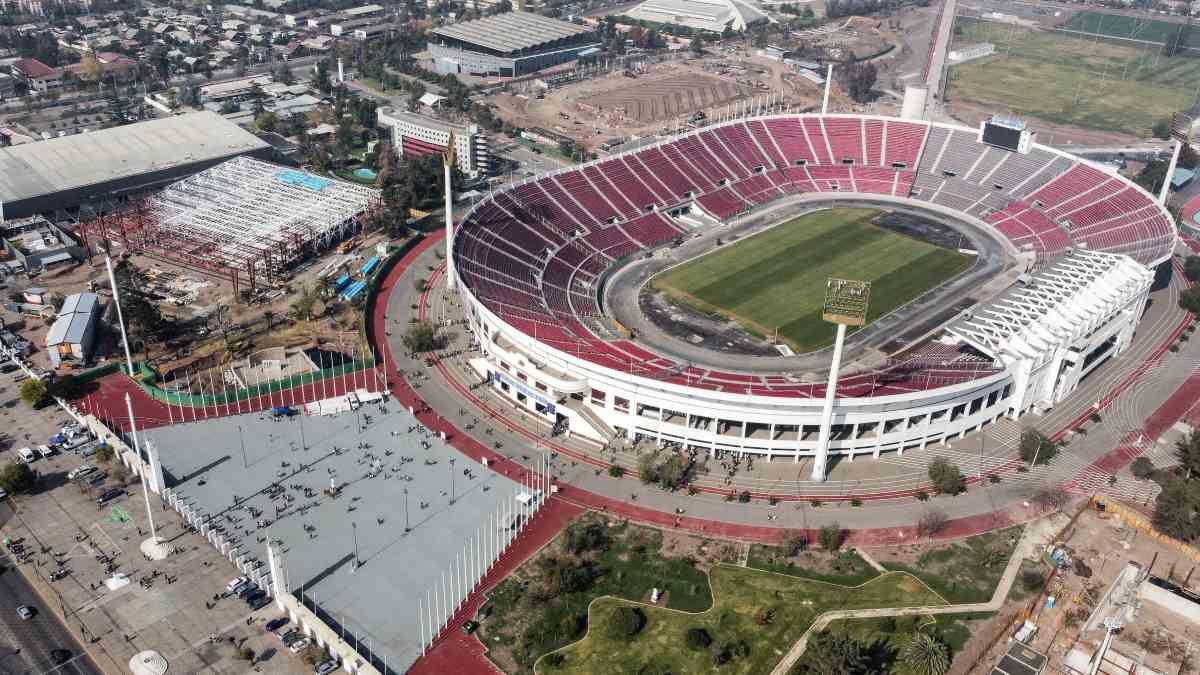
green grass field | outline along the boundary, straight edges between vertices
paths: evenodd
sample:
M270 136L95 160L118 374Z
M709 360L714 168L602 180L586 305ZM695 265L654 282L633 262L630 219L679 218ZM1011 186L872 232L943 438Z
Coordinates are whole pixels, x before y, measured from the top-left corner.
M749 331L765 336L776 331L797 352L808 352L833 342L834 329L820 318L827 277L853 278L872 282L868 322L876 319L972 266L974 257L919 241L873 225L871 221L880 212L870 209L833 209L809 214L755 235L667 271L651 280L654 289L662 290L676 300L706 312L716 312L733 319Z
M587 637L559 651L563 662L553 666L545 656L536 667L536 673L697 673L713 671L713 648L724 644L744 642L750 652L723 665L719 671L733 675L769 672L782 656L777 650L786 650L821 613L834 609L845 609L946 604L943 600L909 575L901 573L882 575L858 587L845 587L768 572L719 564L709 572L715 605L704 612L690 613L643 605L647 620L645 627L631 639L617 634L612 625L617 607L631 603L612 597L600 598L590 606ZM706 629L714 643L709 649L689 649L685 643L685 632L694 627ZM770 612L770 620L761 622L762 612Z
M996 44L998 54L949 68L948 100L976 103L998 112L1042 119L1051 122L1146 137L1155 122L1191 106L1200 90L1200 58L1164 57L1158 47L1042 31L958 17L955 27L955 44L990 42Z
M1185 24L1131 16L1117 15L1094 11L1083 11L1075 13L1065 26L1066 29L1115 37L1163 43L1169 43L1178 40L1185 46L1200 47L1200 32L1185 29ZM1180 41L1181 28L1184 33Z

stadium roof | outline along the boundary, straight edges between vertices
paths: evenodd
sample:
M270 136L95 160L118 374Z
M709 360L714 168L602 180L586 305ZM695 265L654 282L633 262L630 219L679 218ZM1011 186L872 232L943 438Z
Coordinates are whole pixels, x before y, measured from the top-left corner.
M727 26L735 31L744 30L747 26L766 20L766 15L757 9L738 0L647 0L627 13L629 17L657 23L665 23L685 26L699 30L721 33Z
M265 142L212 112L197 112L0 149L0 204L8 203L188 164L208 161L269 147Z
M501 52L513 52L532 48L546 43L593 32L593 28L525 12L511 12L446 26L434 30L433 35L465 42Z

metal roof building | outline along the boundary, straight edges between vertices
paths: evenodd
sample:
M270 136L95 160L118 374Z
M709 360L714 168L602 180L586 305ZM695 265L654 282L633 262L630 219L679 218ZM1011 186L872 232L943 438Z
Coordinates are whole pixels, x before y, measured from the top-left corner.
M46 347L52 364L57 367L64 359L85 360L90 357L96 334L96 325L102 309L97 295L89 292L72 294L66 298L57 318L50 328L46 338Z
M727 28L737 32L743 30L748 26L767 21L767 16L761 11L747 3L736 0L647 0L627 13L629 17L656 23L674 24L715 33L721 33Z
M534 72L575 59L580 51L600 45L597 36L592 28L526 12L511 12L445 26L432 31L429 47L439 73L496 74L508 77Z
M144 191L187 176L235 156L250 154L266 157L270 155L270 145L212 112L197 112L0 149L0 221L76 207L92 199Z

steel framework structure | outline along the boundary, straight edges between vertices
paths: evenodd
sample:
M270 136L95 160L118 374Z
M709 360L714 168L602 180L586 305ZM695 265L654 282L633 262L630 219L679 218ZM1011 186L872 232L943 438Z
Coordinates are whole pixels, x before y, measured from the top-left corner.
M323 251L358 228L380 202L379 191L344 181L330 179L240 156L166 187L159 193L132 200L125 206L80 223L80 235L89 254L100 244L108 252L117 241L124 252L144 254L201 272L229 278L237 293L243 273L252 290L265 278L270 283L309 253Z

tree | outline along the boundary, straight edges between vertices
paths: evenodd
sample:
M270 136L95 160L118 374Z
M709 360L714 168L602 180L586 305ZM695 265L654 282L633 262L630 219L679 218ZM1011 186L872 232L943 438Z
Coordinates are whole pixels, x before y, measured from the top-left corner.
M848 64L839 68L839 80L851 98L858 103L867 103L873 98L872 91L877 78L877 69L873 63L865 62Z
M120 291L122 311L129 330L133 335L145 341L154 340L165 325L157 304L147 299L141 290L149 287L148 279L126 258L114 267L114 276Z
M627 640L632 638L642 631L647 622L647 616L641 608L622 605L615 608L609 627L610 635L619 640Z
M1184 262L1183 271L1185 277L1192 282L1200 281L1200 255L1191 255L1186 258Z
M844 532L838 523L821 526L818 537L822 547L828 551L836 551L840 549L844 542L845 536Z
M568 527L564 540L564 545L568 552L576 555L590 551L601 551L606 550L609 544L609 539L605 527L598 523L590 523L583 525L576 523Z
M643 484L651 484L658 481L658 466L655 456L651 454L643 454L638 457L637 467L639 478Z
M664 490L675 490L682 486L686 479L691 464L681 454L671 453L666 460L658 466L656 472L658 481Z
M689 628L685 633L685 641L689 649L697 651L708 649L712 642L712 637L704 628L698 627Z
M1031 466L1048 464L1061 448L1063 444L1054 442L1035 429L1027 429L1022 432L1019 442L1019 455L1022 460Z
M23 462L9 462L0 472L0 488L11 494L27 493L33 488L36 482L36 476L31 468Z
M23 382L20 387L20 397L23 402L30 406L34 406L43 400L48 395L48 388L45 382L39 379L31 378Z
M1200 316L1200 286L1194 286L1180 292L1178 303L1179 307L1187 311L1196 316Z
M706 46L704 39L700 36L696 36L690 43L690 50L693 54L698 56L703 54Z
M956 495L965 488L965 480L958 466L952 463L944 457L937 457L928 465L928 475L936 491L941 494Z
M101 67L94 53L90 52L84 55L80 61L80 72L79 79L89 84L98 81L102 74Z
M824 630L811 635L805 651L798 661L792 673L799 675L865 675L870 671L868 659L859 643L849 637Z
M1154 528L1162 534L1185 541L1192 541L1200 532L1196 518L1197 496L1194 482L1178 478L1169 481L1157 498L1152 521Z
M939 509L932 509L925 512L918 521L916 530L918 537L932 537L938 533L945 525L948 520L946 512Z
M1131 465L1130 469L1132 474L1139 479L1147 479L1151 477L1155 470L1153 462L1146 457L1137 457Z
M265 132L275 132L278 126L278 118L274 112L264 111L257 114L255 118L255 125L258 130Z
M302 287L298 297L293 303L290 312L294 319L301 321L310 321L315 315L315 307L317 299L316 295L309 291L307 287Z
M801 530L793 530L786 533L782 542L784 554L789 557L798 555L806 550L808 545L808 540L806 534Z
M1200 477L1200 429L1194 429L1176 441L1175 448L1175 456L1181 467L1186 473L1185 478L1190 479L1194 477Z
M1163 139L1165 140L1170 138L1170 134L1171 122L1170 118L1164 118L1155 122L1152 128L1152 135L1156 138Z
M901 659L913 675L944 675L949 669L951 661L948 647L935 637L923 632L917 632L910 638L901 655Z
M433 351L438 348L439 342L436 325L428 321L418 321L411 324L406 332L402 337L402 342L409 351L414 354Z

